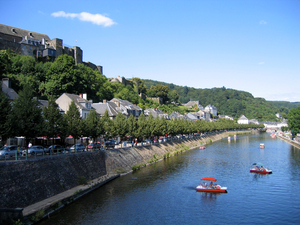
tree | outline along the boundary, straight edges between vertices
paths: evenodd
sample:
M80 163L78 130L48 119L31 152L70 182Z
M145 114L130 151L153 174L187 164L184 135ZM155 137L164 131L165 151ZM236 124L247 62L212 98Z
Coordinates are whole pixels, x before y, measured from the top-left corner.
M114 121L114 129L116 133L116 135L118 135L121 139L127 134L128 130L126 119L126 117L122 114L119 112L118 113L115 120Z
M288 116L288 125L289 129L292 133L292 137L294 138L300 131L300 107L296 108L294 108L289 111Z
M136 131L137 129L137 125L136 118L131 114L127 120L128 132L129 136L135 138L137 133Z
M149 91L147 93L148 96L153 97L158 97L162 98L164 102L168 101L168 94L170 90L168 86L163 86L165 85L157 84L159 85L151 86L151 87Z
M115 98L117 98L129 101L130 102L136 104L138 104L139 97L137 93L138 92L135 92L131 86L128 85L125 87L119 92L115 94Z
M137 136L140 137L144 137L142 138L149 137L151 135L149 126L148 125L145 115L142 113L139 117L137 123Z
M43 117L45 122L44 129L44 135L46 135L48 139L49 138L53 138L53 139L59 135L61 138L65 137L65 131L66 127L64 125L64 119L62 115L59 110L59 108L55 101L55 98L52 96L49 97L48 107L44 107L43 110Z
M108 139L115 136L116 134L116 132L114 128L114 124L112 120L110 118L107 110L106 110L103 117L101 119L101 123L104 129L104 133L105 139Z
M9 98L6 95L1 89L1 85L0 88L0 125L1 123L0 130L0 135L2 138L2 140L6 140L10 135L9 117L10 112L11 110L11 106Z
M11 114L9 115L11 124L10 125L13 129L12 133L16 136L24 136L26 141L26 146L28 146L29 140L33 138L38 137L42 132L44 125L42 115L42 111L39 106L37 99L33 99L32 92L29 86L25 86L23 91L20 92L18 97L13 103Z
M139 92L138 94L142 93L145 94L147 94L145 93L149 90L148 89L144 83L143 80L142 80L139 78L132 78L132 80L138 83L138 88Z
M67 127L67 131L69 135L73 136L74 142L75 145L75 140L79 138L81 134L82 130L80 113L77 107L76 106L74 101L72 101L67 112L64 115L66 121Z
M0 53L0 80L2 80L2 77L3 75L11 72L11 69L12 61L11 61L9 52L5 50L1 50Z
M178 102L179 96L178 92L175 90L173 90L168 93L168 98L170 102Z
M94 109L86 116L88 117L84 120L86 127L86 132L87 136L88 136L92 137L93 143L102 133L102 125L100 121L100 118L97 114L95 110Z

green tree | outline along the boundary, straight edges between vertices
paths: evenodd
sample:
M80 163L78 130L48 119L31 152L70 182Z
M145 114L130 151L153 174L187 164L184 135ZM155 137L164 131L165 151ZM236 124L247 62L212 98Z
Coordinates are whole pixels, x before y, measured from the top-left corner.
M107 110L106 110L102 118L101 117L101 122L104 129L104 133L105 139L110 139L108 138L114 137L116 136L116 132L114 128L114 123L110 118Z
M4 74L11 73L11 69L12 63L9 52L5 50L1 50L0 53L0 81L1 81Z
M148 96L151 97L158 97L162 98L164 102L168 101L168 94L170 90L169 87L164 85L158 84L159 85L151 86L151 87L149 91L147 93Z
M178 102L179 96L178 92L175 90L171 90L173 91L169 91L168 96L167 96L170 102Z
M13 134L16 136L24 136L26 141L26 146L28 146L29 140L33 138L37 137L42 134L44 124L42 116L42 110L40 109L38 101L35 99L33 99L32 91L29 86L25 86L23 91L20 91L18 98L14 100L12 110L10 116L11 126L13 130Z
M76 106L74 101L72 101L67 112L64 115L67 127L67 130L68 134L72 136L74 140L74 144L75 144L75 140L79 138L81 135L82 129L80 113L77 107Z
M138 95L139 94L141 93L146 94L148 90L148 89L144 83L142 79L138 78L132 78L132 80L138 83L139 91Z
M95 110L92 110L87 116L87 117L84 121L86 125L86 136L92 137L93 142L95 142L99 136L103 133L102 130L103 128L101 123L100 118L97 114Z
M300 131L300 107L297 108L294 108L289 111L288 116L288 126L290 131L291 131L293 139Z
M140 137L146 138L150 136L151 135L150 131L150 127L148 125L145 115L142 113L139 117L137 123L137 136Z
M115 120L114 121L114 129L116 133L120 138L122 140L123 136L124 138L128 131L128 129L126 119L126 117L122 114L119 111L118 113Z
M137 125L136 118L131 114L127 120L128 133L130 137L134 138L138 136L135 135L137 134L136 129L137 131Z
M11 110L11 106L9 98L6 95L1 89L1 85L0 87L0 124L1 124L0 129L0 136L1 136L3 141L5 141L10 135L9 116Z
M43 118L45 122L44 129L44 135L46 135L48 139L49 138L53 138L53 139L59 135L61 138L65 137L65 130L66 128L64 124L64 119L62 115L59 110L59 108L55 101L55 98L52 96L49 97L48 107L44 107L43 110Z
M138 104L139 100L139 95L138 97L137 91L136 93L130 85L128 85L125 87L119 92L115 94L115 98L119 98L120 99L126 100L134 104Z

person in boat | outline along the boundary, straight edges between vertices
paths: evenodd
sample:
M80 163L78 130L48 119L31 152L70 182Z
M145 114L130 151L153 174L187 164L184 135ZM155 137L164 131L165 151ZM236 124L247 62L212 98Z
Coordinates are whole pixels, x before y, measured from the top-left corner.
M264 169L263 165L262 167L261 165L260 170L263 171Z
M209 185L210 188L213 188L213 182L211 181Z
M199 184L201 185L201 186L205 188L207 188L207 184L204 182Z

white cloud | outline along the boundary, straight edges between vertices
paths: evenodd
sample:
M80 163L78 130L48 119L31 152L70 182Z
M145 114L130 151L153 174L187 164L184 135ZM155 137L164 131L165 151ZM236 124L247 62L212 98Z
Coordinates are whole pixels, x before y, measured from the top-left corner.
M98 25L102 25L105 27L111 26L115 24L116 24L113 20L103 15L99 14L92 14L87 12L75 13L66 13L63 11L60 11L50 14L54 17L59 17L72 18L77 18L82 21L91 22L94 24Z
M258 23L261 25L266 25L268 23L266 21L262 20Z
M258 65L262 65L266 63L263 62L259 62Z

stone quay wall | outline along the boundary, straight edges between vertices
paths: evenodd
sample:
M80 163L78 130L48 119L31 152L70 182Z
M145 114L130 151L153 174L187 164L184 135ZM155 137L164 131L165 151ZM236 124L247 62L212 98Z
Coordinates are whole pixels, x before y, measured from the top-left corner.
M105 158L105 154L102 150L95 152L85 152L77 154L54 156L37 159L7 162L0 162L0 208L22 208L63 192L79 185L79 178L90 180L106 175Z

